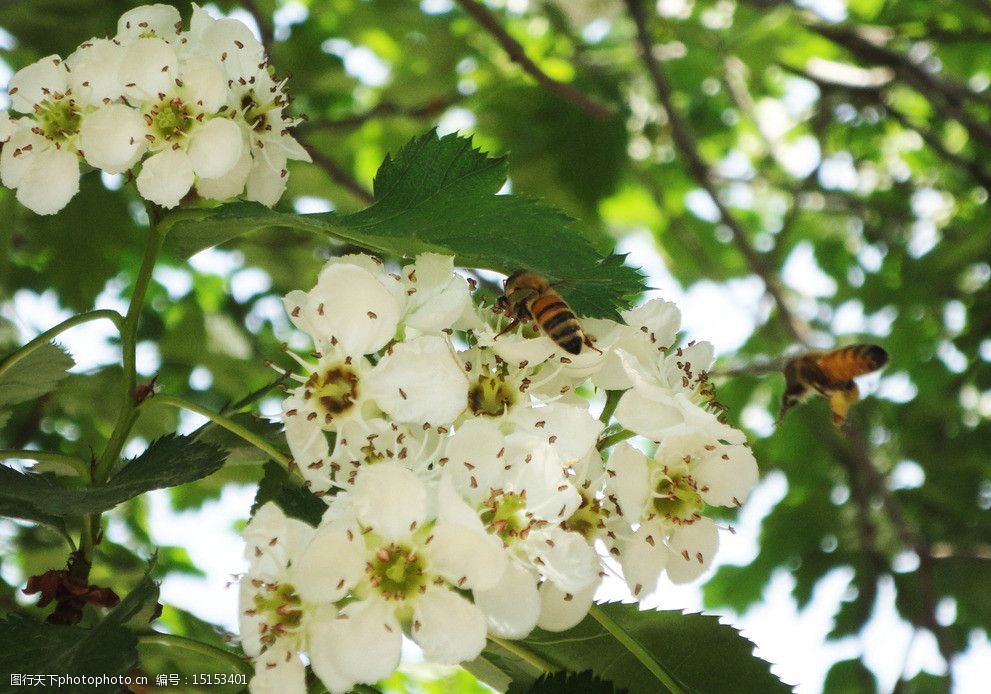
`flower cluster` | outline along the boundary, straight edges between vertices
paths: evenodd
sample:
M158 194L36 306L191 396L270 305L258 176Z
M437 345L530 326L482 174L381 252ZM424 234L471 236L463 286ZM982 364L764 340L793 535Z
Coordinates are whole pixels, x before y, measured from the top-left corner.
M288 517L272 502L261 507L245 530L250 570L242 582L242 637L245 651L256 660L255 692L303 686L303 652L329 691L339 692L386 677L398 666L403 633L417 643L429 660L453 664L477 657L489 636L522 639L534 629L565 630L582 621L606 572L621 574L637 599L654 593L663 572L674 582L692 581L710 565L718 543L718 526L703 514L710 505L737 506L756 482L758 468L742 434L723 422L706 373L714 354L707 343L676 346L680 315L675 305L656 299L623 314L624 322L584 319L581 325L595 344L572 356L532 327L500 334L507 320L490 306L473 304L469 283L454 271L452 257L425 254L393 274L376 258L357 254L329 261L312 290L291 292L284 301L293 324L313 339L312 360L293 355L304 369L284 400L284 423L296 471L328 507L316 529Z
M179 12L172 6L159 4L137 7L121 16L115 37L84 42L66 59L51 54L13 74L7 87L12 109L19 117L0 112L0 181L17 190L16 199L38 214L52 214L63 208L78 191L81 162L110 174L132 173L142 198L170 209L192 193L202 198L224 200L240 196L272 206L285 190L288 159L309 160L308 154L287 132L297 122L283 112L288 103L284 80L275 80L261 44L244 24L234 19L214 19L195 4L189 29L183 32Z

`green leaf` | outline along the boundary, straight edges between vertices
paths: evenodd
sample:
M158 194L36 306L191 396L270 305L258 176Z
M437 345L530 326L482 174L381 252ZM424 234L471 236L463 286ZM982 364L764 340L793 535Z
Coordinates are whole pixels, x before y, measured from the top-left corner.
M70 675L78 677L114 676L127 672L137 660L135 635L122 626L119 619L109 617L92 629L38 623L22 614L10 614L5 621L0 621L0 672L40 675ZM121 690L120 684L68 684L50 683L46 676L38 690L66 692L70 694L100 692L115 693ZM6 687L11 683L9 679L2 684Z
M506 181L507 169L505 158L491 158L472 146L471 140L453 135L439 137L434 130L411 141L394 156L387 156L374 181L375 201L369 208L353 214L326 213L303 215L282 214L253 203L236 203L218 208L201 218L177 221L169 233L170 242L182 255L188 255L251 231L276 226L307 230L341 239L373 252L407 258L423 252L453 254L458 264L509 273L520 268L535 270L553 281L578 314L597 317L616 317L619 310L628 306L632 298L644 290L644 278L638 270L624 265L622 256L602 256L576 228L572 219L557 210L522 196L497 194Z
M763 693L786 692L791 690L771 674L769 664L753 656L754 645L731 626L720 624L718 617L677 611L641 611L636 604L611 603L593 607L593 611L579 625L565 632L553 633L538 629L525 639L506 643L509 649L491 641L481 657L485 664L498 667L516 683L532 684L548 669L578 671L589 669L594 675L634 692L670 692L656 673L660 669L684 690L691 692L758 691ZM637 657L623 641L634 645L648 660L649 666Z
M296 478L291 478L283 467L269 460L264 466L264 475L259 485L251 512L252 516L262 504L271 501L275 502L287 516L299 519L315 527L319 524L327 505L322 501L296 482Z
M149 490L179 485L205 477L220 468L225 458L225 452L212 445L194 440L186 436L168 435L153 442L144 453L129 463L104 486L84 488L62 488L47 477L22 473L0 465L0 511L4 515L38 521L40 516L71 516L102 512Z
M590 669L580 673L560 672L542 676L530 687L522 686L515 684L508 689L507 694L571 694L578 692L585 694L627 694L628 690L615 688L613 684L594 676Z
M75 364L72 358L62 347L50 342L32 351L22 358L12 359L18 353L8 356L0 365L0 408L35 399L55 389L60 381L67 376L67 371Z

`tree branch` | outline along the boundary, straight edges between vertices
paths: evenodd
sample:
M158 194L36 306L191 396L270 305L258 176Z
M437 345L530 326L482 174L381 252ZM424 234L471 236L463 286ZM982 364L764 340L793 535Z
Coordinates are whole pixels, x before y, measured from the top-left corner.
M753 273L763 280L767 292L774 301L790 335L801 344L809 345L809 327L792 312L785 298L783 288L774 273L752 244L743 227L721 200L712 178L710 169L700 155L695 137L688 123L676 108L673 97L673 90L663 68L652 52L653 46L641 0L625 0L628 11L636 26L640 56L651 79L659 99L667 114L673 141L689 173L709 195L717 207L722 221L730 229L735 243Z
M499 44L512 60L541 85L597 119L606 119L612 116L611 109L590 96L582 92L569 84L555 80L548 75L531 59L527 55L522 45L511 36L499 23L496 17L478 0L456 0L457 4L477 21Z
M344 188L361 201L369 204L374 202L374 195L358 181L343 167L311 144L304 144L304 148L310 155L314 163L321 167L330 177L334 182Z
M358 127L369 121L379 118L390 117L404 117L414 119L430 119L440 114L449 107L458 102L458 96L437 96L418 106L407 106L390 102L382 102L362 113L353 114L336 119L323 119L306 123L304 130L337 130Z

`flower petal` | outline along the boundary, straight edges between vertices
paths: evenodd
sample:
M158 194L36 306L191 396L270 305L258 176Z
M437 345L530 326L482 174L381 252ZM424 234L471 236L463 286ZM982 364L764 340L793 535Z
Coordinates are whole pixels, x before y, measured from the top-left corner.
M33 153L31 165L19 182L16 197L19 202L36 213L42 215L54 214L66 206L71 199L79 190L79 160L75 154L65 149L51 148L45 151Z
M221 67L214 60L201 56L192 56L182 65L182 92L185 100L196 105L198 109L205 113L210 114L216 113L226 102L229 94L226 77Z
M399 422L441 425L452 422L467 406L468 381L459 364L448 341L438 336L424 336L395 345L390 353L385 355L373 370L368 380L369 394L383 411Z
M526 637L536 625L540 611L540 599L537 588L537 574L515 562L509 562L499 583L486 590L473 590L476 605L485 613L491 633L502 638L518 639Z
M592 604L594 595L601 582L594 583L582 590L572 593L563 592L554 582L546 581L540 585L539 593L540 597L540 614L537 624L540 628L552 631L563 631L574 627L584 619Z
M303 694L307 691L305 679L305 668L297 652L278 647L272 647L256 659L255 666L255 673L249 683L248 689L250 694Z
M66 59L66 64L69 69L69 84L74 97L87 104L98 106L104 105L108 101L117 101L123 95L124 87L119 78L120 65L125 53L124 47L108 39L91 39L82 45Z
M475 605L451 590L431 586L415 604L412 637L422 649L426 658L431 661L451 665L476 659L486 644L486 622L484 613Z
M235 166L223 176L216 178L199 178L196 183L196 190L201 198L222 201L231 199L240 195L244 192L246 181L251 170L252 162L250 154L246 151L242 151L241 157Z
M122 104L115 103L100 107L95 112L85 115L80 130L80 148L85 154L86 161L91 165L112 174L124 172L134 165L147 148L148 143L145 137L145 124L140 112Z
M541 567L542 573L562 590L575 593L598 581L600 567L599 558L594 548L578 533L566 531L559 527L552 527L530 532L526 540L527 548L532 560Z
M179 33L182 21L179 11L173 6L161 4L139 6L124 13L118 20L117 33L118 40L126 42L151 34L167 40L174 40Z
M520 408L514 412L513 419L519 426L539 437L547 440L563 464L574 462L581 458L592 448L605 425L592 416L586 407L555 403L538 408Z
M672 582L678 584L690 582L701 575L710 565L718 548L718 529L714 521L705 516L693 523L677 527L672 533L668 543L671 553L667 566L667 573Z
M615 495L620 510L630 523L634 523L639 520L647 503L650 490L648 486L648 459L644 454L626 442L617 445L612 449L607 466L609 473L606 482L608 491Z
M448 439L445 455L448 459L445 469L455 487L463 493L470 489L479 489L486 493L503 474L503 468L506 463L505 454L506 441L495 423L486 418L476 418L468 420L458 428L454 435Z
M8 81L8 92L13 110L20 113L29 114L33 113L35 105L40 104L54 94L65 94L68 87L68 74L64 63L58 55L50 55L31 64L16 72Z
M128 99L137 102L157 99L159 94L170 94L174 86L174 81L179 75L178 58L174 48L162 39L151 37L137 39L127 47L120 64L119 79L124 86L124 92Z
M481 530L472 530L456 525L438 523L432 531L433 538L429 545L431 564L437 572L451 583L459 588L474 589L487 589L499 582L506 567L506 557L501 540Z
M402 639L402 630L393 612L394 606L382 600L370 598L347 604L335 618L316 621L309 629L311 664L322 681L332 680L371 683L389 676L399 664Z
M243 136L240 128L234 121L227 118L214 118L195 130L191 139L187 152L195 174L207 178L216 178L226 175L240 160L244 147Z
M661 573L667 563L670 554L664 544L666 532L662 524L655 520L642 523L635 534L622 543L620 557L624 577L633 595L639 600L654 593Z
M176 207L193 185L195 177L189 158L182 150L166 149L145 160L136 181L138 190L142 197L164 208Z
M749 447L741 445L718 446L707 456L703 457L692 466L692 474L699 483L701 497L709 505L736 506L743 502L757 482L759 475L757 464L752 451Z
M387 283L397 284L380 271L377 275L358 265L344 262L329 264L321 271L317 284L309 293L309 303L307 307L314 325L319 331L313 338L321 338L329 342L335 337L346 353L355 356L374 353L382 348L395 336L400 315L400 306L395 294L388 288Z
M314 603L332 603L343 598L362 576L365 568L365 547L360 535L343 523L332 523L319 528L292 567L292 581L299 595L306 601Z
M398 539L408 536L414 528L425 521L428 510L427 489L415 473L395 463L380 463L362 469L356 476L352 496L357 517L365 527L370 527L377 533L388 539Z

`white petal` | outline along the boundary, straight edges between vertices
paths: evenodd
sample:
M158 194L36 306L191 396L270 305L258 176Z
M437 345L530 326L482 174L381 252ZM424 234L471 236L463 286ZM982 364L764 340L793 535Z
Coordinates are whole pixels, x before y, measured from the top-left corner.
M406 538L414 529L425 521L428 509L427 489L414 472L395 463L379 463L362 469L357 475L352 496L358 518L364 526L370 527L378 534L390 539Z
M311 660L318 675L324 678L316 663L324 660L334 673L339 673L341 678L364 683L373 683L390 675L399 664L401 650L402 630L394 614L394 605L381 600L371 598L348 604L340 612L339 618L323 621L309 628Z
M660 441L674 428L684 424L684 417L673 396L659 389L651 389L635 387L623 393L615 412L615 419L627 429L654 441Z
M451 590L431 586L415 604L412 637L422 649L426 658L431 661L451 665L475 659L486 644L486 617L478 607Z
M283 648L273 647L256 659L254 675L250 681L248 689L250 694L304 694L307 690L305 679L305 668L298 654L287 650Z
M458 427L454 435L448 439L445 455L448 459L445 470L456 487L463 492L472 488L487 491L503 474L503 469L508 460L505 456L506 443L496 424L485 418L473 418Z
M513 418L522 428L530 430L536 436L547 439L563 464L573 462L583 457L594 445L604 425L591 415L587 408L563 404L554 403L540 408L520 408L514 414Z
M304 478L311 483L311 491L327 491L330 487L331 468L329 464L330 452L326 435L321 427L301 414L284 416L285 434L293 459ZM302 400L294 397L286 400L283 411L296 409L298 413Z
M546 581L541 584L539 591L540 597L540 614L537 624L540 628L550 631L564 631L577 625L585 618L592 604L594 594L601 583L597 582L582 590L575 593L567 593L563 591L550 581Z
M178 75L178 58L173 47L160 38L139 38L126 48L119 70L119 80L124 86L124 91L129 100L152 100L171 93L175 85L174 81Z
M136 181L138 190L142 197L164 208L176 207L193 185L195 177L189 158L182 150L166 149L145 160Z
M16 72L8 81L8 92L13 110L20 113L31 114L35 105L41 103L56 93L64 95L68 87L68 74L64 64L58 55L50 55L35 62Z
M543 335L533 338L527 338L517 333L512 332L497 336L494 332L489 335L479 336L479 345L484 346L491 346L492 350L503 359L512 364L516 364L526 361L530 366L535 366L544 362L559 350L556 344L549 338Z
M45 149L48 145L46 140L21 123L34 123L29 119L22 119L14 128L14 130L0 152L0 179L7 188L17 188L23 178L34 164L34 156Z
M238 628L240 636L241 645L246 655L253 658L258 656L265 647L261 640L264 617L256 612L254 598L258 591L252 584L252 577L246 576L239 582Z
M704 517L689 525L679 526L673 531L668 542L671 554L667 564L667 573L672 582L677 584L689 582L701 575L710 565L718 548L718 528L711 519Z
M196 190L201 198L222 201L237 197L244 193L246 183L252 164L251 156L245 149L236 165L226 174L218 178L199 178L196 183Z
M577 592L598 581L600 566L598 556L594 549L580 534L566 531L559 527L553 527L531 532L527 537L526 544L531 557L540 568L548 580L552 581L561 589L568 592Z
M286 189L287 179L284 160L273 162L271 158L260 156L256 148L246 183L246 198L251 201L258 202L268 207L274 206L282 196Z
M516 466L516 487L526 495L527 509L535 518L554 522L558 522L567 518L578 509L581 503L581 496L568 479L560 461L547 444L543 442L524 447L524 461L528 455L530 462ZM515 459L518 443L527 440L517 433L506 438L512 445Z
M308 163L312 163L312 158L308 151L297 141L291 136L287 134L283 134L280 139L283 151L287 159L303 161Z
M406 318L407 325L423 333L436 333L451 327L454 323L465 311L471 300L466 280L459 276L449 278L447 285L432 296Z
M608 491L615 495L621 511L631 524L640 519L648 500L650 491L648 487L648 460L644 454L625 442L619 444L612 449L607 466L610 472L606 482Z
M200 42L201 47L212 57L222 63L229 78L235 80L242 78L247 79L259 71L259 64L263 61L264 49L247 26L238 20L229 18L220 18L205 25Z
M472 530L459 526L447 524L438 524L432 531L433 538L429 545L431 563L434 569L451 583L459 588L472 589L487 589L499 582L506 567L506 557L501 540L481 530Z
M331 694L348 694L357 682L355 678L346 676L338 670L331 651L337 636L334 629L339 611L331 605L321 605L312 613L307 630L307 634L310 639L308 653L311 666L316 675Z
M396 344L378 363L368 378L368 392L382 410L399 422L441 425L451 422L467 408L468 382L447 340L436 336L423 336L410 341Z
M514 639L525 638L536 626L540 610L540 599L537 588L537 577L536 573L521 566L515 562L510 562L507 566L502 578L498 584L487 590L474 590L475 602L486 615L490 632L498 637Z
M638 600L655 593L659 577L667 562L669 553L664 544L665 530L659 521L650 521L642 524L633 536L621 544L620 558L624 577L632 593Z
M244 150L243 136L239 127L234 121L226 118L214 118L196 129L189 144L188 155L196 175L206 178L216 178L226 175L239 161Z
M292 581L299 595L306 601L314 603L332 603L343 598L362 576L365 568L364 543L354 530L341 523L332 523L317 530L297 561L293 564Z
M19 202L36 213L42 215L54 214L63 208L79 190L79 160L75 154L64 149L51 148L45 151L33 153L30 167L19 182L16 197Z
M117 38L124 42L130 41L144 35L153 34L163 39L174 40L178 35L181 25L181 17L178 10L173 6L162 4L140 6L130 10L122 15L118 21L117 32Z
M334 263L327 266L321 271L316 287L309 292L308 308L311 312L312 323L321 332L313 335L330 342L335 338L347 354L354 356L374 353L382 348L395 336L400 315L400 306L395 294L387 287L387 282L396 283L379 271L378 276L359 266L348 263Z
M249 561L251 575L269 580L280 580L285 575L286 567L300 552L308 542L314 531L312 527L296 519L287 517L275 503L268 502L259 508L242 532L242 537L245 542L245 559Z
M145 123L140 112L122 104L114 103L100 108L84 117L80 131L80 147L85 154L86 162L111 174L124 172L136 163L147 148L146 131Z
M100 106L109 101L117 101L124 93L123 83L119 79L120 67L125 51L124 47L107 39L91 39L82 45L65 61L69 69L69 84L74 97L85 103Z
M11 117L9 113L5 111L0 112L0 143L4 143L8 142L17 130L17 121Z
M758 480L759 473L755 458L750 448L742 445L734 445L720 446L692 466L692 473L700 486L700 493L706 504L726 506L736 506L744 501Z
M676 339L681 320L680 311L674 303L658 299L651 299L640 306L630 310L622 312L623 319L627 325L646 336L655 345L659 347L667 347L673 344Z
M220 65L215 61L203 56L192 56L182 66L182 89L185 100L196 105L198 110L208 114L216 113L226 102L229 94L226 77Z
M455 484L450 473L446 471L454 468L447 468L442 475L437 488L438 504L437 519L439 524L446 524L459 526L468 530L483 532L485 528L475 510L467 504L455 488Z

